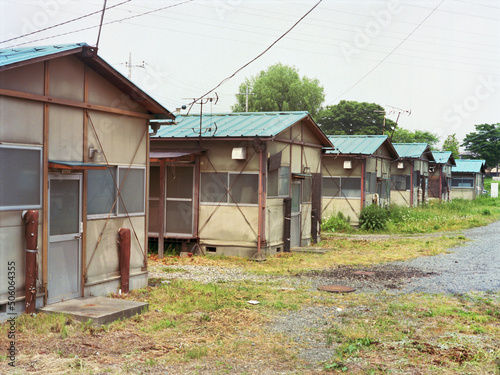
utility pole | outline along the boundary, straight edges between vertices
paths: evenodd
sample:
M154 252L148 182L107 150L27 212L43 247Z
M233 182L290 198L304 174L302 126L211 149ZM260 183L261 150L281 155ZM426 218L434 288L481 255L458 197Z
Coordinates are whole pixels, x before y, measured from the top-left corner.
M128 79L131 80L132 74L132 67L146 68L145 67L145 63L143 60L141 64L133 65L132 66L132 61L131 52L129 52L129 61L124 64L127 66L128 66Z
M245 95L246 97L246 99L245 112L248 112L249 102L249 95L254 95L254 93L249 92L249 85L247 82L246 87L246 92L244 93L237 93L237 95Z

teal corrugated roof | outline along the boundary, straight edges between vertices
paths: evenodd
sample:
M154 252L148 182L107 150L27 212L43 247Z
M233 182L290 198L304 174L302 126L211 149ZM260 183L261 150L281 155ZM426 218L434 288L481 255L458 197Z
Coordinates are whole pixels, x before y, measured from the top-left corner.
M85 43L76 43L74 44L69 44L48 46L34 47L16 47L12 48L0 49L0 67L6 66L17 63L33 59L52 55L58 53L65 52L84 47L89 45Z
M303 119L309 116L307 112L251 112L247 113L211 114L202 116L201 132L201 136L205 138L212 137L218 138L229 137L271 137L276 135ZM200 129L200 115L189 115L187 116L177 116L175 125L162 126L156 135L150 138L195 138L199 137Z
M452 173L479 173L483 172L485 165L485 160L459 159L461 160L456 160L456 166L452 166Z
M445 164L449 162L453 167L455 165L455 161L451 151L432 151L432 156L433 154L436 163L441 164Z
M424 153L429 146L425 143L393 143L394 147L401 158L421 158Z
M335 136L327 136L334 146L334 149L328 150L325 152L328 154L347 154L370 155L376 152L379 147L389 138L385 135L333 135Z

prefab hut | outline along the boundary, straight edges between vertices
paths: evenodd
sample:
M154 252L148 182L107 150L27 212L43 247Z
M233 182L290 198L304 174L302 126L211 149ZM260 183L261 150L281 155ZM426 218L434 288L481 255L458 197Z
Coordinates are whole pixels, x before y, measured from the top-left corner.
M458 198L469 199L474 199L483 193L484 187L484 176L486 165L484 160L473 160L461 159L455 161L456 165L452 167L452 173L451 196L452 199Z
M249 257L272 254L308 244L317 237L319 225L322 148L332 145L307 112L241 113L179 116L174 124L161 126L156 136L151 137L151 168L149 237L159 239L160 256L164 240L181 242L188 251Z
M449 201L451 198L451 189L452 167L456 165L451 151L432 151L432 154L435 160L434 162L429 162L429 185L428 189L429 193L429 199L432 199L442 201Z
M391 164L391 180L390 187L391 203L413 207L428 201L428 190L429 162L435 162L430 147L425 143L392 143L400 158Z
M1 243L0 262L4 266L0 276L0 314L5 318L7 302L15 301L16 312L83 296L116 293L126 278L130 289L147 286L147 196L149 156L149 121L154 118L175 118L168 111L115 70L97 55L97 49L83 43L43 47L0 49L0 239ZM123 228L131 231L130 256L119 261L117 234ZM7 263L14 268L12 281L7 278ZM127 261L129 270L126 275L118 271Z
M373 203L383 206L389 205L389 187L391 162L399 156L386 135L340 135L328 137L334 148L326 149L323 159L322 178L322 215L323 219L341 212L344 216L349 217L352 224L357 224L362 208Z

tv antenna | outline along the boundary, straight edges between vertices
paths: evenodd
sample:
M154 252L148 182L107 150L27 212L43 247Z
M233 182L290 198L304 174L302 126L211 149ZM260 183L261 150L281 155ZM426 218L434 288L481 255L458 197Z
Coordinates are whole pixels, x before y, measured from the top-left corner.
M216 105L219 99L218 95L215 91L215 97L190 98L183 98L183 100L192 100L192 103L195 104L200 105L200 121L198 134L199 136L200 148L201 146L201 136L207 132L212 130L212 128L208 128L204 131L202 130L203 110L203 105L210 103L212 105ZM194 127L193 129L192 127L193 132L197 134L197 132ZM214 135L217 130L217 125L215 124L216 129L213 135Z

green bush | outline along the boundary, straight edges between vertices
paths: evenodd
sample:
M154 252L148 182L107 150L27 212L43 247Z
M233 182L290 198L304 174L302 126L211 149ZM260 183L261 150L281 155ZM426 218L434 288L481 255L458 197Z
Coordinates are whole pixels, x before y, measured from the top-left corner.
M387 222L389 219L389 211L385 208L380 207L376 205L372 204L372 205L364 207L360 215L359 221L360 229L371 231L378 231L383 230L387 228Z
M333 215L328 218L322 222L321 226L321 230L325 232L347 232L352 231L352 227L350 223L350 217L344 216L342 212L338 212L337 215Z

